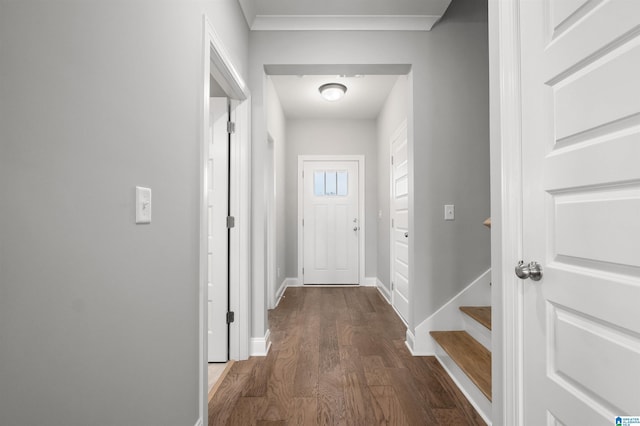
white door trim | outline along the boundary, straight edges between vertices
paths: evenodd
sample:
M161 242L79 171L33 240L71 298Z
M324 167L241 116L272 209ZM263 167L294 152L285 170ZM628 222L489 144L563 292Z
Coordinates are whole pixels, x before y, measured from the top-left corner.
M522 258L522 173L521 102L520 37L519 2L489 0L489 54L490 64L491 204L492 312L493 317L492 338L492 424L520 426L524 424L523 382L523 282L515 277L514 268L518 260Z
M359 286L365 282L365 260L366 256L365 249L366 230L365 209L365 159L364 155L298 155L298 170L297 174L298 184L298 213L297 218L298 240L298 279L300 283L304 283L302 271L304 260L304 246L302 220L304 209L304 187L302 179L302 174L305 161L358 161L359 186L359 205L360 229L362 237L359 242L359 271L358 275L359 279Z
M205 424L208 417L207 343L207 209L208 186L206 176L206 167L208 162L209 118L210 73L225 91L231 102L232 116L236 123L236 133L232 136L231 157L230 195L231 213L237 220L230 234L230 305L235 314L235 321L230 327L229 333L230 343L230 359L248 359L249 343L250 312L249 307L250 257L250 192L251 177L250 140L250 93L242 78L234 66L220 38L207 17L203 14L203 60L200 146L200 200L199 236L198 325L199 337L198 347L199 379L198 388L199 422Z
M275 173L276 169L275 152L275 141L271 134L267 131L267 153L271 156L265 160L271 165L264 170L270 173L270 176L265 176L265 212L266 216L265 239L265 245L267 248L265 256L267 266L266 270L267 280L267 301L268 309L273 309L276 305L277 257L276 234L277 236L276 205L276 178Z

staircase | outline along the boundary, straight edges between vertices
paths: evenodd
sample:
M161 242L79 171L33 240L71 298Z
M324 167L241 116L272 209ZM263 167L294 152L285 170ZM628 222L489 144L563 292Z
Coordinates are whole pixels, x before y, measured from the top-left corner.
M430 334L437 343L436 350L436 356L452 378L485 420L490 424L492 392L491 394L491 306L460 306L460 311L464 318L465 330L447 331L431 331Z

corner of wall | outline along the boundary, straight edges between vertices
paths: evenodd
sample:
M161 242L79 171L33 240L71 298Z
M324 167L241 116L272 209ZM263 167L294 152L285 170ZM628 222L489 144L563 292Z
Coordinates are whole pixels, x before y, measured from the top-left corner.
M472 305L491 305L491 290L490 286L491 276L491 268L483 273L459 293L451 299L433 314L426 319L415 328L415 335L410 335L413 341L410 349L415 356L430 356L435 355L435 343L428 332L438 330L458 330L463 329L463 318L459 311L459 306ZM409 347L409 329L407 332L407 344Z
M376 279L376 286L379 292L387 302L387 303L391 304L391 295L389 289L384 285L380 279Z

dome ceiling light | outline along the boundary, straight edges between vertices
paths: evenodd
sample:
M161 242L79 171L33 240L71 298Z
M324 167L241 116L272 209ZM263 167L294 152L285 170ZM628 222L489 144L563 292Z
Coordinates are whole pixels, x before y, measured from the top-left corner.
M336 101L341 99L347 91L347 87L345 85L337 83L327 83L329 84L324 84L319 87L319 91L323 98L328 101Z

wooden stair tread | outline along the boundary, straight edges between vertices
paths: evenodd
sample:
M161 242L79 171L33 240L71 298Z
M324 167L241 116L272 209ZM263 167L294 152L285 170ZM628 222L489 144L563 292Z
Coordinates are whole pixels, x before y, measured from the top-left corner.
M491 306L462 306L458 308L466 314L484 326L491 331Z
M492 398L491 383L491 354L487 349L474 339L465 331L433 331L429 333L436 341L447 353L470 379L491 402Z

